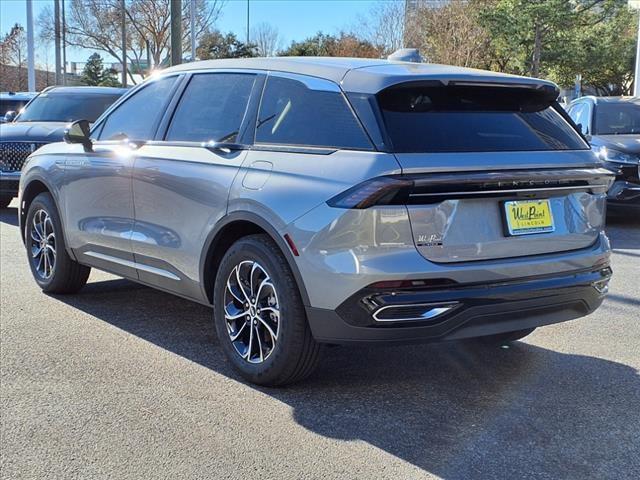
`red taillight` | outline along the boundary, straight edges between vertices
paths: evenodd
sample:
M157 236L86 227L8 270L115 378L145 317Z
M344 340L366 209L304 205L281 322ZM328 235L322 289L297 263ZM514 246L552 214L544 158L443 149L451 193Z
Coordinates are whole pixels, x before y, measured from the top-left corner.
M374 205L389 205L402 203L408 196L410 190L414 184L413 180L390 177L377 177L361 183L353 187L330 199L327 203L330 207L353 209L365 209Z

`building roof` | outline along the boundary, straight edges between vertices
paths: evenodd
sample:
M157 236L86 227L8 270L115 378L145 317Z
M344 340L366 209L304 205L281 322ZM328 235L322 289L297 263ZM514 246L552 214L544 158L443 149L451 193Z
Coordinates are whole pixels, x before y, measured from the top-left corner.
M246 69L285 72L319 77L338 83L346 92L376 93L385 88L400 83L419 80L435 80L443 83L454 82L464 82L493 83L525 85L533 87L548 86L557 90L557 86L549 81L468 68L428 63L417 63L372 59L329 57L274 57L272 58L252 58L209 60L183 64L164 70L163 74L174 72L213 69Z

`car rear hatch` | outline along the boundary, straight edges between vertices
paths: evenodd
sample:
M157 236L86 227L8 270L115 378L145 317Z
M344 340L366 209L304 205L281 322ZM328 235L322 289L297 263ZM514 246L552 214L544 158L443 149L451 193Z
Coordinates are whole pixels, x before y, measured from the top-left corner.
M419 252L430 261L446 263L508 258L581 249L593 244L602 230L605 216L605 194L612 180L610 172L604 169L555 101L557 92L546 84L504 84L457 82L412 81L389 87L376 95L383 140L397 158L404 174L390 180L389 192L384 201L407 205L414 241Z

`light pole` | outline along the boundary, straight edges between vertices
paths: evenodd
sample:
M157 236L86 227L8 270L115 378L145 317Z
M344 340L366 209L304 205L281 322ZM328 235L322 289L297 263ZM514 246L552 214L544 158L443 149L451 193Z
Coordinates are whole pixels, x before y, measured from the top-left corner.
M34 47L33 17L32 0L27 0L26 4L27 12L27 33L28 77L28 90L32 92L36 91Z
M182 61L182 45L181 22L181 17L182 13L181 8L181 0L170 0L170 39L171 65L179 65Z
M60 30L60 7L59 0L54 0L54 37L55 59L55 85L61 85L61 73Z
M191 43L191 61L196 61L196 0L191 0L190 7L190 25L191 33L190 37Z
M636 97L640 96L640 0L628 0L628 5L630 9L633 9L639 12L638 19L638 35L636 49L635 69L634 82L634 88L633 95Z
M122 73L121 82L123 87L127 87L127 62L126 51L127 47L126 36L126 26L125 22L126 18L125 4L125 0L121 0L121 26L121 38L122 60Z
M640 13L638 16L638 36L636 48L635 72L634 81L634 90L633 94L636 98L640 96Z

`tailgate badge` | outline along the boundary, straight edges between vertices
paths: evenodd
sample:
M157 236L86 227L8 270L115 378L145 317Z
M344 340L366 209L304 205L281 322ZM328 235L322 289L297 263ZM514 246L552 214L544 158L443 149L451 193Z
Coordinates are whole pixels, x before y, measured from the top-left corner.
M418 247L424 246L429 247L443 247L442 237L437 234L425 235L427 234L419 234L416 243Z

